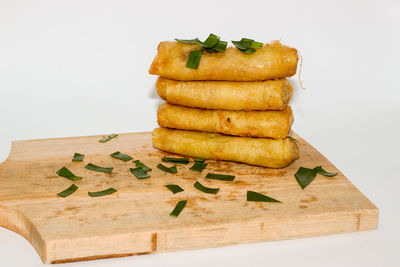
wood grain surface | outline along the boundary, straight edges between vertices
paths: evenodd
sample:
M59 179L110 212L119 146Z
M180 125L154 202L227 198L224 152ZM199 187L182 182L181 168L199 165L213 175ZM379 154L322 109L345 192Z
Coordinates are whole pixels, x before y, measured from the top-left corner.
M165 173L156 168L162 157L170 154L159 151L152 146L150 133L121 134L107 143L99 143L100 136L64 138L13 142L12 150L8 159L0 165L0 225L22 235L34 246L44 263L55 263L144 254L159 252L222 246L235 244L295 238L376 229L378 221L378 209L341 173L333 178L318 175L310 185L302 191L293 175L300 166L311 168L320 165L328 171L338 171L329 161L310 145L299 137L301 158L285 169L271 169L232 162L208 161L209 165L201 174L189 170L190 165L178 165L178 174ZM136 166L131 162L123 162L108 155L116 151L120 151L140 160L153 169L150 178L139 180L130 173L129 168ZM75 193L65 199L55 195L72 184L70 180L57 176L55 172L65 165L76 175L84 178L74 182L79 188ZM258 203L245 201L247 190L257 191L279 200L284 203ZM237 175L233 182L210 180L204 178L208 172ZM221 188L217 195L209 195L195 189L193 185L198 179L204 186ZM115 167L111 174L96 172L83 168L88 162L105 167ZM93 198L88 195L88 191L99 191L111 187L119 191L109 196ZM177 218L169 216L178 201L187 199L187 206ZM185 191L174 195L163 185L172 183L180 185ZM71 162L75 151L86 155L83 162Z

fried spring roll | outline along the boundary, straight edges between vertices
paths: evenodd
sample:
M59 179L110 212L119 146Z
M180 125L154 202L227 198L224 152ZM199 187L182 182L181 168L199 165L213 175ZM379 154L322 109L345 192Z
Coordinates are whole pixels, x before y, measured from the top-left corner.
M295 141L290 138L280 139L238 137L193 131L175 130L163 128L158 128L153 131L153 145L160 150L192 157L199 157L209 159L224 160L233 161L273 168L282 168L287 166L293 161L299 158L299 150Z
M293 76L296 72L298 58L296 49L281 44L277 41L265 45L253 53L248 55L233 47L229 47L223 52L212 53L204 51L202 55L198 69L193 69L185 67L190 51L202 49L199 45L191 45L178 42L161 42L158 47L158 53L154 59L149 71L150 74L154 74L166 78L178 80L214 80L237 81L260 81L272 79L278 79Z
M163 99L170 103L190 107L209 109L238 110L282 110L287 106L292 96L292 87L287 79L270 80L259 82L240 82L218 81L176 81L159 77L156 84L158 95Z
M238 111L216 110L210 110L191 108L164 103L159 106L157 115L158 119L158 123L161 127L188 130L192 130L240 136L259 137L265 137L277 139L282 139L286 137L290 130L293 120L292 110L289 105L284 111Z

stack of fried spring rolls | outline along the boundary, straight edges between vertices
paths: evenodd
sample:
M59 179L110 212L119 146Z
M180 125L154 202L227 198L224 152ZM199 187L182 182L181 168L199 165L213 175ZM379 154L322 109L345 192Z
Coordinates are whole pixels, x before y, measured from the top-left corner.
M292 87L286 78L296 73L298 59L296 50L276 42L265 45L252 54L247 55L233 47L228 47L225 52L211 53L204 51L198 69L187 68L186 63L190 51L200 49L199 45L190 45L177 42L161 42L158 48L158 52L148 72L159 76L156 85L159 96L166 101L158 109L158 123L161 127L153 131L153 145L160 150L183 155L211 159L234 161L274 168L283 168L299 157L299 151L296 142L287 136L293 121L292 109L288 105L292 95Z

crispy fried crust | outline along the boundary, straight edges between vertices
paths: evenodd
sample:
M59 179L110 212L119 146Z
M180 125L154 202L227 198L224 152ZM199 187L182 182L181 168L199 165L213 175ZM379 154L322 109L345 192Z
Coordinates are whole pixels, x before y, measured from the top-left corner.
M298 58L296 49L283 45L276 41L265 45L254 53L247 55L243 53L234 47L228 47L225 52L213 53L204 51L198 69L187 68L186 64L190 51L201 49L200 46L167 41L169 42L161 42L158 47L158 53L154 59L149 71L150 74L158 75L162 77L177 80L213 80L236 81L260 81L272 79L278 79L293 76L296 72Z
M270 80L259 82L241 82L219 81L177 81L159 77L156 84L158 95L169 103L190 107L209 109L238 110L284 110L292 96L292 87L287 79Z
M175 130L163 128L158 128L153 131L153 145L160 150L192 157L198 157L210 159L234 161L273 168L282 168L287 166L293 161L299 158L299 150L296 142L289 138L274 140L276 139L262 138L237 137L193 131Z
M159 106L157 115L158 117L158 124L162 127L186 130L192 130L217 133L240 136L261 137L265 137L277 139L285 138L289 133L293 120L292 110L289 105L284 111L238 111L216 110L210 110L191 108L164 103Z

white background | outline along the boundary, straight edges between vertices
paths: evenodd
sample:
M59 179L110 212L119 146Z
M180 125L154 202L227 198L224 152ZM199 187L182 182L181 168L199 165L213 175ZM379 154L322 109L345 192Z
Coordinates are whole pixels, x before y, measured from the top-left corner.
M296 88L292 104L295 118L293 129L325 155L367 196L380 208L379 230L339 235L180 252L67 264L63 266L300 266L399 266L400 235L399 231L400 157L400 88L397 77L400 69L400 1L171 1L81 1L24 1L0 0L0 162L6 159L13 140L91 135L143 131L151 131L156 125L156 108L159 102L154 92L155 78L147 72L160 41L176 38L206 37L212 31L228 41L248 37L261 41L281 39L283 43L298 48L304 59L303 77L306 90ZM31 245L17 234L0 227L0 266L42 266L41 261ZM291 80L297 83L297 76Z

